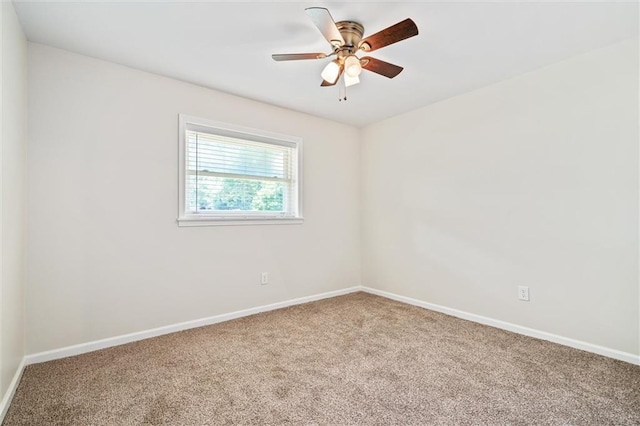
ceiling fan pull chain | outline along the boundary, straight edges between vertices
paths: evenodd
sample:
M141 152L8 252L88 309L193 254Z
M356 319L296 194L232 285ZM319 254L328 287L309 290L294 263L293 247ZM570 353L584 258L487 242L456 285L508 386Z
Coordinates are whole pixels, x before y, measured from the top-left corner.
M346 79L346 75L343 75L342 79L342 83L344 90L344 101L347 101L347 88Z
M342 100L346 101L347 100L346 89L347 91L345 80L344 82L344 78L341 78L339 84L339 101L343 101Z

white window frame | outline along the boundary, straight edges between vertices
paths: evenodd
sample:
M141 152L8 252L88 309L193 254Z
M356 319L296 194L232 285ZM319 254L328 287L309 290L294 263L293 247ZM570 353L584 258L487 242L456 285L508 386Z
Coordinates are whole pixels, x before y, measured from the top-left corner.
M302 138L220 122L179 113L179 205L177 222L179 226L205 226L228 225L303 224L302 205L302 189L303 185L302 176ZM187 167L187 151L186 131L195 129L206 132L258 142L270 143L277 145L295 145L297 153L297 213L295 217L283 217L255 212L200 213L194 214L187 212L186 205L187 181L186 177Z

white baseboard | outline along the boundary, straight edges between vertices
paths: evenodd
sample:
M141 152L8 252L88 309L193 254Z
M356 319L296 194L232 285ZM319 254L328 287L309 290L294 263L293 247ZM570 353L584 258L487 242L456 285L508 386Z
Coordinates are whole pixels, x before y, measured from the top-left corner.
M233 312L161 327L153 329L98 340L33 354L25 356L26 365L34 364L77 355L150 338L175 332L210 325L259 313L338 296L363 290L360 285L348 288L289 300Z
M633 354L573 339L499 320L494 319L419 300L364 286L353 287L285 301L195 320L109 338L99 340L29 355L24 358L20 374L25 364L29 365L81 354L124 344L175 332L218 323L259 313L347 294L359 291L363 291L394 300L490 326L528 336L545 340L638 365L640 365L640 356ZM10 401L5 394L1 408L5 411L5 400ZM20 381L18 375L16 381L15 386Z
M423 308L439 312L463 319L509 331L528 336L552 342L608 357L627 362L633 364L640 365L640 356L625 352L589 343L522 326L507 322L486 317L438 305L380 290L364 286L360 290L376 295Z
M14 395L20 382L26 363L26 359L23 357L13 378L7 390L0 403L0 423L1 425L7 412Z

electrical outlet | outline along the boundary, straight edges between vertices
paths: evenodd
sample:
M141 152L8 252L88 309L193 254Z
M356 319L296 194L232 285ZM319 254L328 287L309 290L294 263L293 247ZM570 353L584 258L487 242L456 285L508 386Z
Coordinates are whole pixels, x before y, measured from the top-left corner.
M269 281L268 272L262 272L261 277L261 285L265 285L268 284Z
M528 301L530 300L529 295L529 287L525 286L518 286L518 296L519 300Z

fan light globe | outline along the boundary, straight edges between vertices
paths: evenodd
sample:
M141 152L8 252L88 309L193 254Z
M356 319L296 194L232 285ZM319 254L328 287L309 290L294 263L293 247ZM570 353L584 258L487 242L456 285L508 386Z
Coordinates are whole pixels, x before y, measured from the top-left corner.
M339 76L340 71L340 67L336 59L328 64L326 66L322 72L321 76L326 82L334 84Z
M345 73L350 77L355 77L359 76L362 70L361 64L359 59L354 55L349 55L345 60Z
M359 77L358 76L352 77L347 74L345 74L344 79L346 88L356 84L360 83Z

